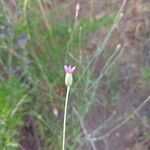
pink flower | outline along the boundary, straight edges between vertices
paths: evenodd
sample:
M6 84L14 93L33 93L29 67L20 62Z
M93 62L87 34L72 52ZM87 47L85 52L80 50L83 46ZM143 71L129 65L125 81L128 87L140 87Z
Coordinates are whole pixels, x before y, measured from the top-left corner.
M65 72L71 74L73 74L74 70L75 72L76 66L73 67L65 65L64 68Z
M65 84L69 87L72 85L73 81L73 76L72 75L76 68L76 66L73 67L65 65L64 68L64 69L66 73L65 80Z

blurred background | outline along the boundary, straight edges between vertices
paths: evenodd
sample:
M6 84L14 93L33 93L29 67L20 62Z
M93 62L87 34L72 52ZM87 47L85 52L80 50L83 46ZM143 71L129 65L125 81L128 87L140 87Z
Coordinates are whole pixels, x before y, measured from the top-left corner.
M65 64L68 65L77 66L74 76L74 82L70 91L67 117L66 132L66 150L150 150L150 80L150 0L52 0L0 0L0 150L61 150L62 144L62 137L64 106L65 101L66 87L64 83L65 73L63 68Z

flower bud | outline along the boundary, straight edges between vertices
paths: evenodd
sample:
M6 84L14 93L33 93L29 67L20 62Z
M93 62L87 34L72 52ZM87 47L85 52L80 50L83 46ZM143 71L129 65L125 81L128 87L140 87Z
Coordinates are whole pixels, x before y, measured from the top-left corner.
M65 79L65 83L67 86L71 86L73 82L73 78L72 74L68 73L66 73Z
M65 65L64 68L64 69L66 73L65 79L65 83L67 86L71 86L73 82L73 76L72 75L75 70L76 66L73 67L69 66L69 67Z

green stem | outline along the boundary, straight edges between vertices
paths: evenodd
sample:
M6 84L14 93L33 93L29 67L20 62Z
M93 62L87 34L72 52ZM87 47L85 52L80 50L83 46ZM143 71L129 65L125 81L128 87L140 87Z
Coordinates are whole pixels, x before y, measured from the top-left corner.
M67 111L68 99L70 88L70 86L67 86L67 91L66 95L65 104L64 116L63 129L63 137L62 150L65 150L65 140L66 126L66 119Z

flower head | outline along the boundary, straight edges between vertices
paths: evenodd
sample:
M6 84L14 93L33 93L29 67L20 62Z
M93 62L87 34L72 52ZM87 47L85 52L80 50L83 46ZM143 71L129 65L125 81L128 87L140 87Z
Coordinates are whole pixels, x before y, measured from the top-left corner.
M65 83L67 86L71 86L73 81L73 79L72 75L76 68L76 66L73 67L65 65L64 67L65 73L66 71Z
M24 48L28 40L28 37L25 35L21 35L18 40L18 46L22 48Z
M73 74L74 70L75 72L76 66L73 67L65 65L64 68L65 72L71 74Z

